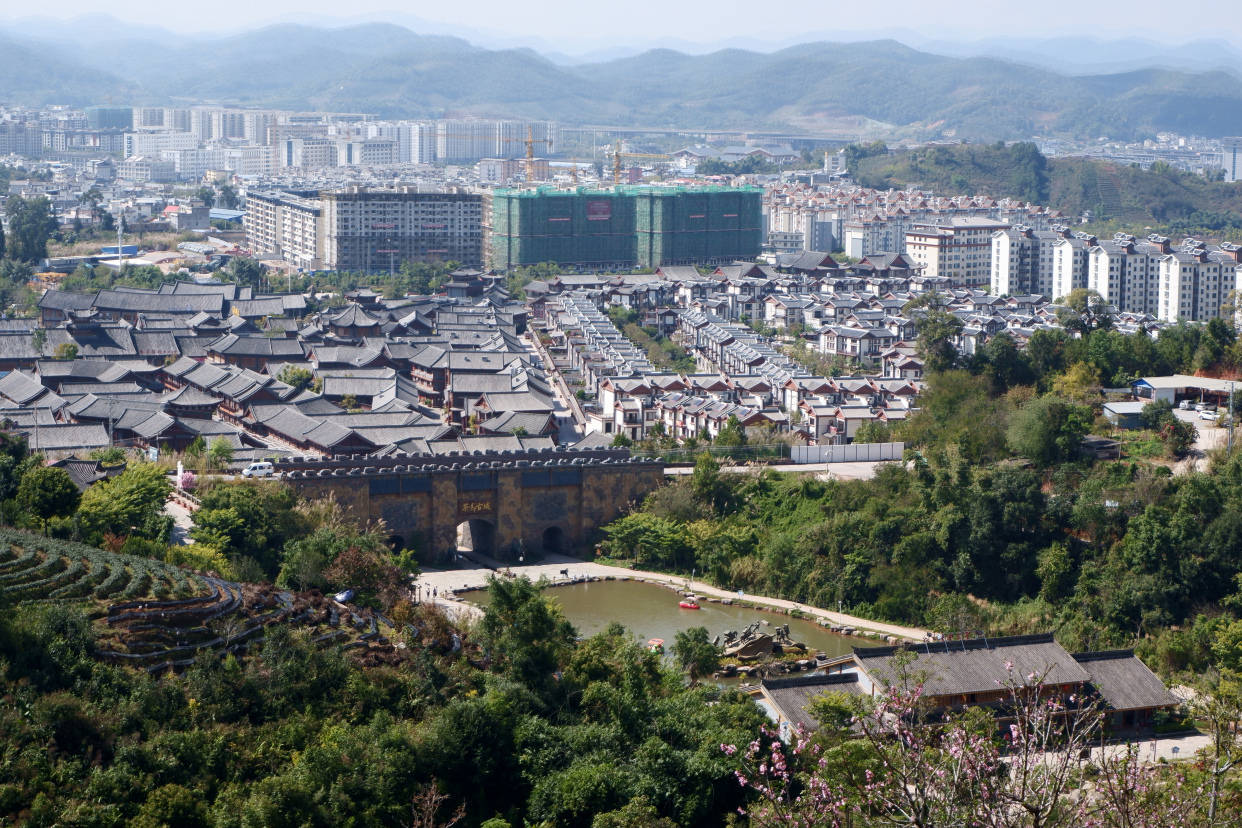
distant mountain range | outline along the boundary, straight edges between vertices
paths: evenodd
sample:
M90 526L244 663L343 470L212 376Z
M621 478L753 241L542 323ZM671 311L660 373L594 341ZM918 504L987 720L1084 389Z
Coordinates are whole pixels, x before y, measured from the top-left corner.
M188 37L100 18L57 28L29 23L0 32L0 102L92 104L96 103L187 104L199 102L376 113L388 117L432 117L467 114L555 119L567 123L625 124L687 128L782 129L927 138L945 136L992 140L1047 135L1129 138L1164 130L1213 136L1242 134L1242 56L1223 43L1210 50L1147 46L1152 63L1140 66L1133 57L1145 53L1133 40L1091 50L1074 41L985 41L970 46L942 44L943 55L916 50L894 40L846 43L807 43L770 52L731 49L695 55L663 48L600 62L568 64L527 48L485 49L458 37L420 34L393 24L375 23L334 28L284 24L228 36ZM1094 64L1070 60L1075 55L1096 55ZM1097 71L1106 64L1120 71Z

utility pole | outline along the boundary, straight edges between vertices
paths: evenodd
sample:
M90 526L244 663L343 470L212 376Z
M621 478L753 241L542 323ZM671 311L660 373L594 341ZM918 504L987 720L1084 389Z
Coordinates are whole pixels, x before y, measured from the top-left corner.
M1235 383L1231 381L1230 388L1228 411L1228 434L1227 453L1231 455L1234 442L1234 401Z

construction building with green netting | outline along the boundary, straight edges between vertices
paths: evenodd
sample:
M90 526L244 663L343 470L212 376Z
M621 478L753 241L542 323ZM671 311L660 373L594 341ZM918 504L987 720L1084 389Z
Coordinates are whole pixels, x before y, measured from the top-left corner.
M548 262L583 270L604 271L679 265L709 265L756 258L763 238L762 192L760 188L620 186L606 189L562 189L494 190L486 229L489 266L501 271Z

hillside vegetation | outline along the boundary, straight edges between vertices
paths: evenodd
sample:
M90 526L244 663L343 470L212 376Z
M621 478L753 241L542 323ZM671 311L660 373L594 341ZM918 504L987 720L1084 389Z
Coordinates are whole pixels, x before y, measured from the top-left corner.
M1095 222L1105 223L1096 230L1124 229L1141 234L1155 229L1177 235L1198 234L1221 238L1238 238L1242 232L1242 182L1223 183L1158 164L1147 170L1114 163L1072 158L1047 159L1031 144L1020 143L1011 145L989 144L940 145L877 155L856 152L855 175L860 184L880 188L922 187L944 195L980 194L1024 200L1061 210L1072 223L1085 211L1090 211Z

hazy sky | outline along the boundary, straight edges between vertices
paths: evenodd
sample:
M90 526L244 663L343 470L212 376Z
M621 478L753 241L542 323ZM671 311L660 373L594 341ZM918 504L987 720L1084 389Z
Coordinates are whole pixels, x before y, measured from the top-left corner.
M1058 33L1111 38L1135 35L1174 44L1201 37L1220 37L1242 43L1242 20L1237 0L1198 0L1183 8L1192 13L1175 18L1168 3L1154 0L1048 0L1038 3L1005 3L994 0L889 0L877 3L834 0L785 0L768 4L751 0L541 0L531 3L498 0L410 3L388 0L217 0L207 3L169 3L165 0L62 0L43 6L7 0L0 6L0 22L34 14L62 18L104 12L125 20L196 32L234 31L272 22L296 20L320 24L363 19L388 20L430 33L457 33L481 41L563 43L564 51L583 51L572 47L682 41L709 44L745 41L792 42L837 34L842 38L901 30L907 41L916 38L966 40L994 35L1028 37Z

